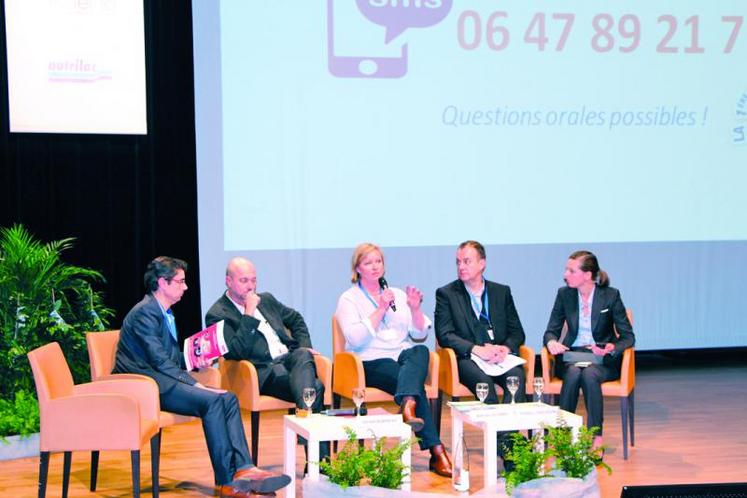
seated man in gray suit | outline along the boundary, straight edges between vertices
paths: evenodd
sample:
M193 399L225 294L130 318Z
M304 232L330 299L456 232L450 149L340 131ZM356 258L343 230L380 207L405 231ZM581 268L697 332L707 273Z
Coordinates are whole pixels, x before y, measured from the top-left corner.
M154 379L159 388L161 408L167 411L201 418L216 484L220 485L219 496L243 498L261 493L274 495L274 491L287 485L291 481L288 476L274 474L255 467L248 451L238 403L235 394L201 385L184 370L184 361L177 342L177 332L171 306L180 300L187 288L185 273L188 264L179 259L161 256L148 263L144 279L148 293L125 317L120 334L113 373L133 373L145 375Z
M311 411L318 412L323 404L324 386L317 376L313 355L318 354L312 347L307 325L300 313L282 304L270 293L256 293L257 281L255 266L247 258L237 257L231 260L227 266L225 279L227 290L210 308L205 319L208 326L224 319L224 336L229 350L225 358L235 360L248 360L255 366L259 379L260 393L292 402L304 409L303 388L315 388L316 398ZM321 458L328 456L328 444L323 444L320 453Z

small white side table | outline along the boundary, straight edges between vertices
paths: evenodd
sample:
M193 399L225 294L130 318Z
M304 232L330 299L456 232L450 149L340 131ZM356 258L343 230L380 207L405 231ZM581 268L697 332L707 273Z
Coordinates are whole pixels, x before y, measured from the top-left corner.
M541 403L524 403L487 405L477 402L449 402L452 420L452 446L462 438L464 422L482 430L483 434L484 462L484 487L489 488L495 486L497 482L497 433L503 431L530 430L540 429L544 426L556 426L563 422L572 429L574 441L578 434L578 428L582 426L583 420L581 416L561 410L557 407Z
M297 436L302 436L308 440L308 472L307 479L319 481L319 443L323 441L336 441L347 440L348 436L345 431L345 427L350 427L359 439L368 439L386 437L393 437L398 438L402 441L408 441L412 436L412 431L410 426L402 422L401 415L388 414L384 415L370 415L358 417L338 417L315 414L303 418L293 415L284 415L284 473L291 477L291 482L285 489L285 498L295 498L295 487ZM411 466L411 453L409 447L402 454L402 462L409 470ZM411 487L410 474L404 479L401 489L409 491Z

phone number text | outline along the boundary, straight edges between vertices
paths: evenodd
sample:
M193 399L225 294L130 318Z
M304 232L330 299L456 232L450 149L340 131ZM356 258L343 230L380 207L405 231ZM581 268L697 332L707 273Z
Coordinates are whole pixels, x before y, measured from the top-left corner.
M509 12L495 11L485 16L473 10L466 10L461 13L458 19L457 37L459 46L465 50L474 50L484 46L495 51L505 50L515 42L515 36L523 35L521 41L527 45L535 45L538 51L553 50L559 52L563 51L569 38L575 35L576 15L572 13L552 13L538 12L533 15L527 26L516 33L509 29ZM608 53L613 52L630 53L639 49L643 34L641 18L634 14L613 15L608 13L600 13L593 16L588 34L589 48L598 53ZM700 38L701 20L699 15L678 17L664 13L656 18L657 27L655 52L663 54L702 54L707 51ZM743 23L743 15L722 15L718 27L722 34L723 42L717 47L709 47L709 50L718 50L727 55L734 51ZM560 34L549 36L549 31L557 32L560 27Z

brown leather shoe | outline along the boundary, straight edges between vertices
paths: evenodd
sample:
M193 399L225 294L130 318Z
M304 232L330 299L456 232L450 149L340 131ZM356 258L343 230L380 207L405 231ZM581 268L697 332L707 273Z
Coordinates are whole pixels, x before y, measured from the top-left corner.
M439 444L430 448L431 455L429 463L429 470L443 477L452 477L452 463L448 454L442 444Z
M245 491L237 488L229 484L230 485L226 485L220 486L219 491L219 498L247 498L265 496L269 496L271 497L276 496L276 492L264 493L257 493L249 491Z
M400 408L400 413L402 414L404 423L409 424L414 432L419 432L424 427L424 422L422 418L417 417L415 413L416 407L416 401L414 397L410 396L405 396L402 400Z
M235 487L231 484L227 484L219 487L219 498L248 498L251 492L240 488Z
M233 476L234 480L230 485L238 489L258 493L271 493L288 485L291 480L289 476L282 474L278 474L255 467L238 470Z

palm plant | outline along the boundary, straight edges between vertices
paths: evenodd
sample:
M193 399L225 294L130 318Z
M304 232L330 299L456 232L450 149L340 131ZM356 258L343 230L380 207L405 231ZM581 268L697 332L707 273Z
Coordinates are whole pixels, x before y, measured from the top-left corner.
M52 341L60 342L76 382L85 381L88 375L88 363L85 339L85 331L102 330L114 312L103 305L101 294L92 288L92 284L104 282L103 276L97 271L68 264L61 259L61 253L72 247L74 239L70 238L44 243L36 239L21 224L0 229L0 380L0 398L9 407L18 393L34 394L33 378L25 355L28 351Z

